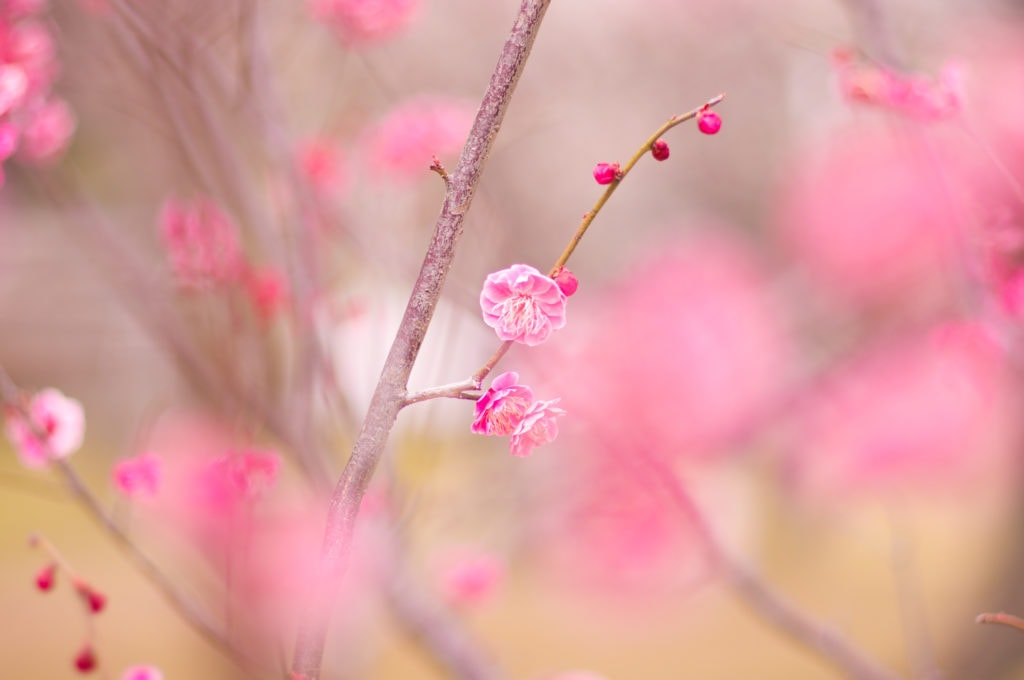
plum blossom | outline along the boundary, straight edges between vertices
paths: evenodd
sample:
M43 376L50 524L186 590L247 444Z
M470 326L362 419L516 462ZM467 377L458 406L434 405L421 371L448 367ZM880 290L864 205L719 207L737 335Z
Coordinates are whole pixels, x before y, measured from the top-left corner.
M159 229L173 273L179 284L187 288L201 288L212 285L237 281L244 271L244 261L236 226L210 199L200 198L190 202L182 202L172 198L166 202L159 217Z
M121 680L163 680L164 676L162 672L157 667L151 666L134 666L125 670L121 677Z
M405 180L426 173L434 157L453 157L461 150L471 127L475 112L473 105L459 99L423 95L408 99L396 106L364 134L362 146L371 174L377 177L387 177L393 180Z
M242 451L229 453L213 460L200 470L197 476L195 491L199 496L199 500L211 509L231 510L240 503L256 500L275 483L280 465L280 458L276 453L257 451Z
M547 340L553 330L561 329L566 323L565 313L566 297L556 282L529 265L515 264L509 268L487 275L480 297L480 302L485 323L495 329L498 338L503 341L515 341L531 346L539 345Z
M333 29L342 43L349 47L363 47L391 37L405 27L409 22L418 5L418 0L309 0L309 10L313 16Z
M884 67L878 67L856 62L849 50L839 49L833 55L833 64L841 93L847 100L889 109L920 120L935 120L947 118L959 112L961 108L962 92L960 67L952 63L944 66L936 80L921 75L900 73Z
M519 376L516 372L505 372L494 379L489 389L477 400L475 408L475 417L471 430L477 434L504 436L512 434L517 428L534 399L533 391L527 386L518 384Z
M27 415L10 409L7 414L5 431L8 438L14 445L17 454L23 465L35 469L45 467L51 459L64 459L80 448L83 440L85 420L81 403L64 395L57 389L49 388L38 393L28 402Z
M554 441L558 434L557 418L564 416L566 412L562 409L555 406L560 400L555 400L533 402L523 415L512 434L510 441L510 447L513 455L519 457L525 457L530 455L534 447Z
M1008 391L1006 357L984 328L972 322L948 322L865 352L828 378L798 413L794 447L787 465L788 480L807 497L832 502L839 498L894 494L901 496L912 490L980 488L995 489L997 479L1013 478L1013 408L1012 394Z
M26 122L22 130L19 157L25 160L37 163L45 163L58 157L65 149L75 128L76 122L73 114L65 102L59 99L53 99L27 112Z
M162 462L160 457L155 453L147 452L133 458L125 459L116 463L112 470L112 479L115 487L119 492L128 497L156 497L160 486Z

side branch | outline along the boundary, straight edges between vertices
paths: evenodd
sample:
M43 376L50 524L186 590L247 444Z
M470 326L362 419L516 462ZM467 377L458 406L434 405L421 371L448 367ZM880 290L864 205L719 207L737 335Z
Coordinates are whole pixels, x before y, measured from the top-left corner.
M318 680L332 606L349 557L354 527L360 504L383 450L398 413L404 403L409 376L437 304L463 230L463 218L472 200L481 174L550 0L523 0L516 18L493 73L462 154L454 171L432 238L410 297L398 332L390 349L353 451L330 499L324 540L316 577L297 635L292 667L293 675L306 680Z

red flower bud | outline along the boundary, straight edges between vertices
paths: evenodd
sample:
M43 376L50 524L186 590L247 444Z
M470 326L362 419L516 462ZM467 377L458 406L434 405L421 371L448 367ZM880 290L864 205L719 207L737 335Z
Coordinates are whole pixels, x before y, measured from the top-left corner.
M618 178L620 167L618 163L598 163L593 172L594 177L598 184L605 185L609 184Z
M37 588L42 591L48 591L52 589L55 583L57 565L51 562L36 574L35 581Z
M554 279L562 293L568 297L573 295L578 290L578 280L574 274L567 268L561 267L554 277Z
M79 594L84 600L92 613L99 613L105 607L106 601L105 596L85 583L79 582L74 585Z
M662 139L658 139L651 145L651 152L654 159L658 161L663 161L669 158L670 152L668 144Z
M82 673L87 673L95 669L97 665L97 659L90 645L86 645L74 659L74 665L77 670Z
M700 112L697 117L697 121L698 129L703 133L709 135L713 135L718 133L722 125L722 121L719 115L709 107L705 106Z

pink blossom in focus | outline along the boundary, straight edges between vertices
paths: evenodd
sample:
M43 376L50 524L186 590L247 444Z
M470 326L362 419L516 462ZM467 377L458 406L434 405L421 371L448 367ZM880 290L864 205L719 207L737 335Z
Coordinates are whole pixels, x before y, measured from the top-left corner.
M418 4L417 0L309 0L309 9L314 18L325 23L335 31L342 43L350 47L362 47L379 42L396 34L408 24Z
M566 320L565 315L566 297L556 282L529 265L515 264L509 268L487 275L480 297L480 302L485 323L495 329L498 338L503 341L515 341L531 346L539 345L547 340L552 331L564 327Z
M419 96L407 100L397 106L365 133L362 144L364 156L372 174L378 177L384 176L396 180L403 180L426 174L435 156L441 158L456 156L464 144L475 114L475 108L468 103L460 100L431 96Z
M135 666L125 670L120 680L163 680L164 676L162 672L157 667L151 666Z
M53 99L27 113L28 119L22 130L19 157L32 163L43 163L53 160L64 151L75 128L76 123L74 117L66 103L59 99Z
M798 415L794 447L788 468L790 481L808 497L831 501L855 495L895 493L901 496L909 490L922 489L995 488L997 479L1015 476L1006 469L1013 454L1012 423L1013 410L1006 381L1010 373L1001 351L980 326L963 322L942 325L870 351L833 374L810 396Z
M27 407L27 419L22 414L12 410L7 412L5 431L23 465L29 468L44 468L52 458L66 458L79 449L83 441L85 421L83 408L77 400L65 396L58 390L50 388L39 392L32 398Z
M200 198L189 203L171 199L165 203L159 218L159 229L173 273L179 285L190 288L202 288L207 286L237 281L244 271L243 256L235 224L209 199Z
M534 399L533 391L527 386L518 384L519 375L514 372L506 372L494 378L490 387L477 401L475 407L475 416L471 431L479 434L503 436L512 434L519 425Z
M486 554L453 556L443 565L440 577L440 589L448 601L456 605L470 605L479 604L493 594L504 578L504 565L496 557Z
M530 456L534 447L552 442L558 437L558 426L557 419L565 415L566 411L554 405L561 400L556 399L547 401L538 401L530 405L513 431L510 443L510 448L513 455L519 457Z
M115 488L121 493L128 497L155 497L159 491L161 476L162 461L157 454L149 452L135 457L118 461L112 469L112 478Z

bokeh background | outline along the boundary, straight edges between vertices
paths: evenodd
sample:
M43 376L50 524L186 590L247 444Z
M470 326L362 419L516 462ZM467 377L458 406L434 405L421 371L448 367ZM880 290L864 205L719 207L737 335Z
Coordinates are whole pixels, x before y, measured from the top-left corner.
M550 9L466 222L465 237L411 385L416 388L463 379L483 363L497 343L479 319L477 292L485 274L518 261L548 268L600 191L591 174L595 162L625 161L660 123L725 91L722 133L706 137L687 124L670 132L668 161L643 160L603 210L570 265L582 284L569 304L570 325L541 348L514 348L502 365L569 410L560 438L524 460L509 457L503 441L470 435L471 401L430 402L403 411L373 492L389 499L375 517L404 537L403 562L423 589L446 594L445 565L465 555L486 555L502 573L484 596L456 603L464 622L511 678L543 678L578 667L615 679L840 677L832 665L757 617L710 569L691 525L632 461L654 456L691 493L731 554L760 571L773 587L906 678L1024 678L1020 632L973 622L983 610L1024 613L1019 355L1020 297L1024 76L1019 3L948 1L873 2L557 0ZM71 461L115 515L199 599L236 617L268 615L287 654L296 572L278 562L302 562L318 541L323 505L289 443L309 443L333 475L343 466L442 200L443 185L427 168L434 152L450 168L516 9L515 1L421 0L408 22L377 40L354 42L302 3L180 1L161 4L54 2L40 17L58 46L58 91L76 112L77 130L63 159L40 169L8 161L0 202L0 365L26 390L54 386L82 401L88 418L85 446ZM136 662L158 665L169 679L245 677L188 628L50 473L25 470L5 441L0 454L0 608L6 614L0 676L15 678L68 678L87 624L69 588L43 596L31 582L46 559L27 542L41 532L111 600L96 621L102 678ZM160 504L136 507L118 496L108 478L114 461L146 450L193 455L212 441L278 450L287 462L255 513L259 533L239 559L266 580L225 593L223 564ZM246 291L187 290L175 283L158 227L161 204L209 195L237 222L248 259L286 273L288 295L281 308L247 307ZM328 678L414 679L446 677L379 597L372 535L365 564L356 566L328 652ZM835 49L847 49L870 79L887 65L935 84L943 72L956 73L957 112L940 120L923 119L843 89ZM168 317L225 388L211 390L159 329ZM288 203L291 152L316 209ZM256 394L289 436L225 394ZM251 11L258 13L263 61L251 59ZM157 30L133 39L132 12ZM153 43L174 51L178 62L152 56ZM299 152L312 143L325 160L314 164ZM222 68L221 81L205 79L210 61Z

